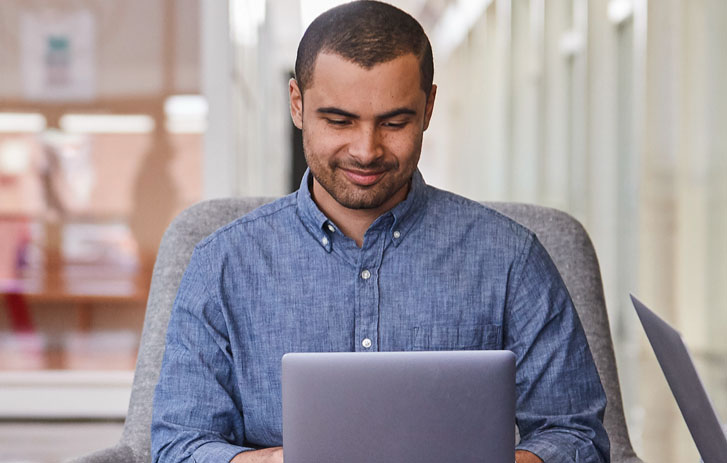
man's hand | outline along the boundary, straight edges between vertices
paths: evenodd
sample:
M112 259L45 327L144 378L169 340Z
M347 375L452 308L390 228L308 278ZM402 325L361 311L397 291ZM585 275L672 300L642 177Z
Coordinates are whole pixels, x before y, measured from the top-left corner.
M543 463L541 459L534 454L530 452L522 450L516 450L515 457L516 463Z
M230 463L283 463L283 447L274 447L261 450L244 452L240 453L233 458Z

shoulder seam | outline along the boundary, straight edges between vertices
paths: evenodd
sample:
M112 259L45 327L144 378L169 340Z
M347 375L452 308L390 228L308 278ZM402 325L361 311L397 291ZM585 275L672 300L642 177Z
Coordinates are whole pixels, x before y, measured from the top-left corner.
M230 229L244 224L251 223L278 213L291 207L295 207L297 203L293 202L289 204L282 204L270 211L257 215L254 217L250 217L254 212L258 211L261 207L269 206L275 203L275 202L259 206L246 214L219 228L199 242L196 247L201 249L206 247L217 238L217 236L225 232Z
M528 228L514 219L492 207L475 200L444 190L442 190L432 187L436 191L440 193L445 193L440 195L440 197L449 202L460 205L465 206L471 205L481 210L494 215L505 220L508 224L517 226L523 232L528 235L533 235L534 233Z

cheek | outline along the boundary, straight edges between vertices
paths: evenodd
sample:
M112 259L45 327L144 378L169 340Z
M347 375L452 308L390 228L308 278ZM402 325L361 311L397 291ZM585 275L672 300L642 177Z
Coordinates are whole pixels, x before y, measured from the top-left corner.
M336 152L340 151L341 147L345 145L345 141L340 133L333 133L325 128L320 128L316 127L312 124L308 125L304 125L303 136L304 149L306 150L306 154L321 159L332 157Z
M407 157L417 153L421 146L421 134L417 131L404 131L400 132L395 132L384 135L382 142L386 145L387 149L398 157Z

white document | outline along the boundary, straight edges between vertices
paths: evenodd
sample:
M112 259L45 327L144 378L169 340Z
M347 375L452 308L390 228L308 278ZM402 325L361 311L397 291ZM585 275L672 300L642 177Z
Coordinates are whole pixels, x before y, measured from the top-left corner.
M20 51L25 99L29 100L58 101L91 101L96 94L95 33L95 24L93 15L87 9L63 13L52 11L30 12L22 13L20 21Z

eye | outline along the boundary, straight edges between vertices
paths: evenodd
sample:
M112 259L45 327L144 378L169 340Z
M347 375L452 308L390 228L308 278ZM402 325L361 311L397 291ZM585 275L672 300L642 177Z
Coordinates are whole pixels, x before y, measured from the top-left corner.
M387 121L382 124L385 127L395 129L399 129L404 127L408 124L408 120L404 121Z
M329 125L341 127L346 126L350 124L350 121L347 119L341 119L325 118L325 119Z

